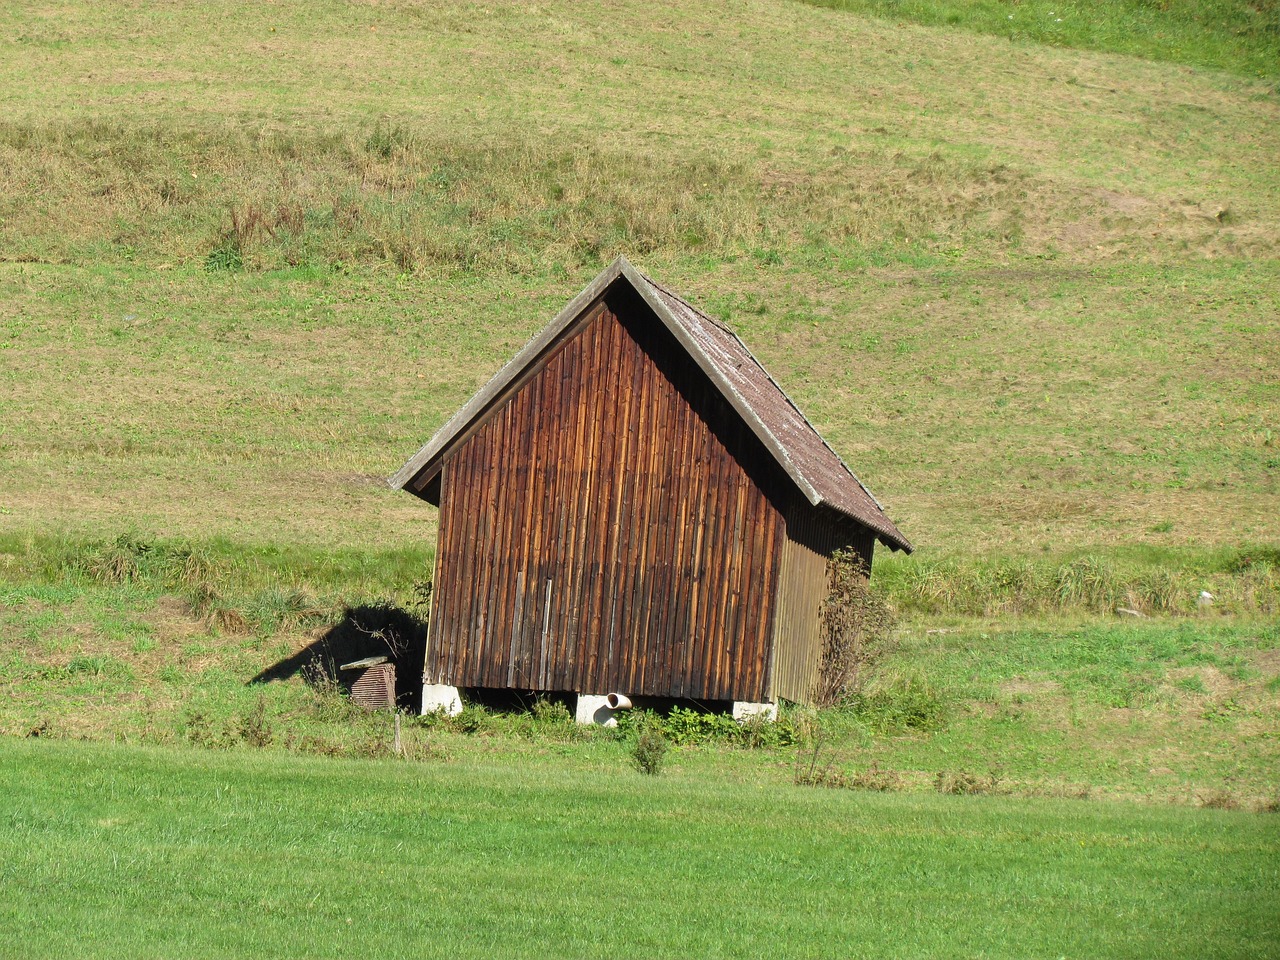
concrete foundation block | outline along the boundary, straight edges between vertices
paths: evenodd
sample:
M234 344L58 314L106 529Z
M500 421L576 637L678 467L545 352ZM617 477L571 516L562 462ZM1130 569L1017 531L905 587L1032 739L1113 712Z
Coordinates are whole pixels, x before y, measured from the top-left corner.
M732 707L732 717L740 723L756 717L760 717L771 722L776 721L778 712L776 703L762 702L734 701Z
M449 716L455 716L462 711L462 704L458 688L452 685L438 684L424 684L423 690L422 713L427 714L442 711Z
M579 694L577 700L575 718L579 724L594 724L607 727L613 727L617 725L614 711L609 709L606 695Z

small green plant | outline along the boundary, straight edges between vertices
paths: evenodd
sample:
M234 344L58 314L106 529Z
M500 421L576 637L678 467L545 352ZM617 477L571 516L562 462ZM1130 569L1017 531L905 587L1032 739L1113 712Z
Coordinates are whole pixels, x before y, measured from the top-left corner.
M567 741L579 739L589 734L588 728L577 723L563 701L539 696L535 701L522 730L527 736L558 741Z
M1205 694L1208 692L1203 680L1200 676L1196 675L1186 676L1175 681L1175 686L1182 691L1193 694Z
M632 759L637 769L644 774L655 776L661 772L668 749L668 743L660 726L656 724L646 723L641 726L632 751Z
M794 724L786 716L772 721L763 716L754 716L742 721L735 720L730 714L704 711L677 705L665 717L648 711L623 713L618 718L618 730L624 734L637 732L646 727L655 727L661 730L665 738L673 745L684 746L713 743L735 745L758 749L790 746L800 738Z
M704 713L689 708L677 706L664 718L647 718L645 725L659 729L675 745L687 745L707 742L711 740L737 738L740 733L740 726L730 715L719 713Z
M239 242L233 234L227 234L206 256L204 262L205 269L210 272L229 271L237 271L243 269L244 265L243 253Z
M367 137L365 143L365 149L372 156L385 160L389 159L398 151L406 151L412 149L414 142L413 131L398 125L389 127L380 126L374 129Z
M1243 710L1239 702L1231 697L1209 704L1201 714L1201 718L1207 722L1223 724L1230 723L1238 719Z

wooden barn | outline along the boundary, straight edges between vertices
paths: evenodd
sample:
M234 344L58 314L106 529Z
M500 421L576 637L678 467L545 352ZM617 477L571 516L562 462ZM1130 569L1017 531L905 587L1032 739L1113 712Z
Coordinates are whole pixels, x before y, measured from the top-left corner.
M588 719L607 694L733 702L736 715L770 711L778 700L809 701L821 655L820 609L827 590L829 555L838 548L853 548L870 564L875 541L906 552L912 549L882 508L733 333L618 258L475 395L389 482L439 507L439 534L424 672L424 709L458 709L457 687L578 693L580 719Z

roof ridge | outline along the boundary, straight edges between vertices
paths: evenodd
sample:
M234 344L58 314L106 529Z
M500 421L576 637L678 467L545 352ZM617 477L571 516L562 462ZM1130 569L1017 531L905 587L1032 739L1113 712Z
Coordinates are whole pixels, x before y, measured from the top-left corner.
M662 293L678 301L700 317L706 320L733 337L742 348L747 357L753 362L823 445L839 462L844 469L876 506L883 511L884 507L850 467L840 454L832 447L795 401L762 364L738 334L724 322L709 315L677 293L676 293L637 269L638 274Z

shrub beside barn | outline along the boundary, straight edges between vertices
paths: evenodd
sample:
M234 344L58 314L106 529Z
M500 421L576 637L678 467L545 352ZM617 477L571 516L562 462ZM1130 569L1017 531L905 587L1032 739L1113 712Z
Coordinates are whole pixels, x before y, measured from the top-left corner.
M778 700L810 701L822 651L820 611L828 589L827 560L838 549L854 550L869 571L876 541L898 551L912 548L874 498L732 332L620 259L608 267L474 396L390 481L439 508L439 535L424 668L424 709L457 708L457 688L499 688L579 695L579 718L587 718L606 694L733 703L736 715L771 711Z

